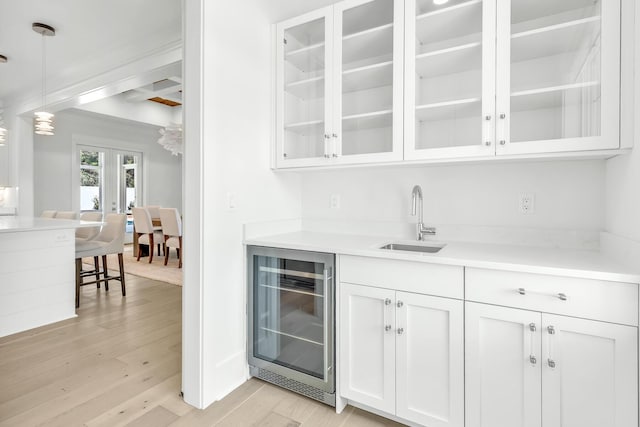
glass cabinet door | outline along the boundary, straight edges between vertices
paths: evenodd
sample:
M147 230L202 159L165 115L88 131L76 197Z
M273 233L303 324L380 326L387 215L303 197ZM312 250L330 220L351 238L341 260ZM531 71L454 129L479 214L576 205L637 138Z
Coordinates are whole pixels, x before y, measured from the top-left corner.
M412 159L463 156L490 155L494 154L495 66L495 0L406 0L405 79L405 159Z
M498 107L497 154L618 148L619 70L620 4L618 0L513 0L500 3L498 13Z
M278 39L277 44L277 110L276 114L277 128L277 166L302 166L316 164L328 156L331 123L328 122L331 112L331 106L329 72L332 54L332 23L331 8L325 8L279 24L277 28Z
M334 107L334 124L332 157L338 161L356 162L359 156L363 162L379 158L390 160L402 158L402 43L403 25L402 0L348 0L335 5L334 28L336 32L334 59L334 76L336 100Z
M253 309L252 357L317 378L320 382L328 382L327 376L333 363L333 292L330 285L331 267L322 262L255 254L253 258ZM333 386L327 383L327 387Z

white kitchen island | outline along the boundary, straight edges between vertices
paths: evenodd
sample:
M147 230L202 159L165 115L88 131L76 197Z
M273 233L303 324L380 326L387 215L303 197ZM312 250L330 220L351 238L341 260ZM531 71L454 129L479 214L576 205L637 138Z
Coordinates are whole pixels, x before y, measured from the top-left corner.
M75 231L77 227L93 226L97 223L75 220L22 217L0 217L0 337L70 318L75 316Z

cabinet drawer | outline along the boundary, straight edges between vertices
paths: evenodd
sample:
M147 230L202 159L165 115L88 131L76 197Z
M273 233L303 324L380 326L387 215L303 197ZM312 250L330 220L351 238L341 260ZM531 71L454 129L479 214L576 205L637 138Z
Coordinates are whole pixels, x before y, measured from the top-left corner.
M465 296L467 300L572 316L638 326L638 288L636 284L526 273L467 268L465 274Z
M464 272L463 267L397 260L341 255L340 260L340 274L339 281L344 282L373 286L416 293L462 299L464 294Z

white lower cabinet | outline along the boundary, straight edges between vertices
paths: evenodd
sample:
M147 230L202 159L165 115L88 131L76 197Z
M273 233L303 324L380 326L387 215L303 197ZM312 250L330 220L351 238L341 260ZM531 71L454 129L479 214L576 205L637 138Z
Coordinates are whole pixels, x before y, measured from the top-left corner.
M354 403L365 405L414 423L431 427L462 427L464 423L464 374L463 301L348 283L341 283L340 298L340 367L341 395Z
M638 331L636 327L471 302L465 302L466 427L636 427L638 423L638 380L637 357Z

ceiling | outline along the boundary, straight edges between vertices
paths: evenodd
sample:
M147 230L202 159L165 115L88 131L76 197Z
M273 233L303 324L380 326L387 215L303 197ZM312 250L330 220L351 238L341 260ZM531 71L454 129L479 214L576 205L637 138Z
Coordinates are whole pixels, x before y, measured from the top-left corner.
M0 101L20 97L26 94L36 93L41 90L41 75L42 37L31 29L32 22L40 22L53 26L56 30L56 36L46 38L47 65L47 92L65 87L89 76L95 76L180 41L182 36L181 0L0 0L0 53L8 58L8 63L0 63ZM133 99L144 99L158 95L166 99L176 100L180 97L181 83L180 76L166 76L170 81L171 89L166 88L167 83L156 85L160 92L156 93L154 85L147 85L128 94Z

